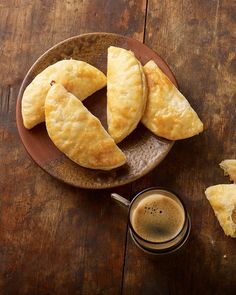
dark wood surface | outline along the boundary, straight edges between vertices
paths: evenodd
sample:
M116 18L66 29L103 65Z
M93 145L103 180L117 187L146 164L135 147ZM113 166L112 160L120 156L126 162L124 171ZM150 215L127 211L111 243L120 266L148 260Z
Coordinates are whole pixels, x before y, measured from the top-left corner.
M0 294L165 294L236 294L236 241L224 235L204 195L205 188L210 185L229 182L217 165L222 159L236 156L235 110L236 104L235 90L236 54L236 1L207 1L203 0L191 1L170 0L162 1L100 1L50 0L46 1L14 0L1 0L0 5L0 93L1 97L0 106ZM178 192L184 200L192 218L192 233L187 247L175 255L153 259L143 254L132 242L127 232L126 212L109 199L110 190L95 191L78 189L62 184L42 171L27 155L19 139L15 123L15 106L17 94L24 75L37 57L54 44L70 36L93 31L105 31L119 33L143 41L162 56L168 63L175 74L181 89L205 123L205 132L199 136L176 143L168 156L153 172L132 184L115 190L129 198L143 188L154 185L166 186Z

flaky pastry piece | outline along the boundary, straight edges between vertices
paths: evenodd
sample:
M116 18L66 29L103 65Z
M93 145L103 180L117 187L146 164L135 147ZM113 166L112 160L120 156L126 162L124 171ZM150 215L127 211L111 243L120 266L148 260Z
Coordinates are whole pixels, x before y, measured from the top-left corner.
M236 184L218 184L220 185L215 185L207 188L205 192L206 196L210 203L219 222L226 235L235 238L236 236Z
M30 129L45 120L45 116L44 107L45 99L50 88L50 83L53 81L61 84L70 92L82 101L89 96L106 85L106 76L99 70L93 66L83 61L71 59L69 60L61 60L49 66L36 76L30 84L26 88L23 95L21 105L24 128Z
M141 122L151 131L156 135L171 140L178 140L188 138L198 134L203 131L203 124L187 100L156 64L152 59L143 67L146 76L148 87L147 105Z
M108 132L114 139L116 143L120 142L136 128L143 115L145 109L147 96L146 78L141 63L138 61L133 52L122 48L111 46L108 50L107 79L107 116Z
M236 160L234 159L227 159L223 161L219 164L222 169L224 170L224 174L227 175L229 175L231 182L232 180L235 184L236 182Z
M109 170L121 166L126 162L126 158L122 151L118 147L110 135L106 131L99 120L93 115L87 109L80 100L70 93L60 84L54 84L48 92L45 103L45 115L47 132L49 136L58 149L66 155L73 161L81 166L93 169Z

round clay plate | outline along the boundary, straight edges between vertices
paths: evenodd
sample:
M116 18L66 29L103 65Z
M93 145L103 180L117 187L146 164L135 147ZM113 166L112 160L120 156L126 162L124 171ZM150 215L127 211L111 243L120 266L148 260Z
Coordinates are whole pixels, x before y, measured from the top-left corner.
M81 167L72 161L57 149L48 136L44 122L30 130L25 129L22 122L21 105L22 96L26 87L33 79L38 74L48 66L60 60L73 58L87 62L91 64L106 73L107 57L107 48L112 45L132 50L143 65L152 58L177 87L177 83L172 73L166 63L153 51L143 44L136 40L119 35L107 33L92 33L73 37L61 42L50 49L41 56L33 65L27 74L21 86L17 101L16 112L17 125L20 137L26 149L34 161L44 170L54 177L64 182L77 187L93 189L108 188L123 185L133 181L145 175L161 162L170 150L173 144L173 142L155 136L140 123L136 129L118 145L125 154L127 158L127 164L119 168L108 171L93 170ZM84 104L92 113L100 119L104 127L107 129L106 120L106 87L85 100Z

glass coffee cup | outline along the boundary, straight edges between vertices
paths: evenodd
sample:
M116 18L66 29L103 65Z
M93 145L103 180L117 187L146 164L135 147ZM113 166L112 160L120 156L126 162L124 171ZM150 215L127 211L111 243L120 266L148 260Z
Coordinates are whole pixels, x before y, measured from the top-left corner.
M173 192L163 188L155 187L153 188L149 188L142 191L135 196L131 202L117 194L111 194L112 198L118 201L127 207L128 207L128 218L129 230L132 238L136 245L142 250L150 254L154 254L154 255L171 253L181 248L187 240L190 232L191 224L190 219L185 206L181 199Z

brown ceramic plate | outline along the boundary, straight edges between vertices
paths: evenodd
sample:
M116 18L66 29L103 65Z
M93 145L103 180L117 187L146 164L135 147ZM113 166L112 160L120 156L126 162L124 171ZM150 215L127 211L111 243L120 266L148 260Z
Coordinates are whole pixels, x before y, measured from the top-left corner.
M161 162L170 150L173 144L173 142L155 136L140 123L136 130L119 144L127 158L127 164L122 167L107 172L89 169L81 167L73 162L56 148L48 136L44 122L30 130L25 129L22 122L21 105L22 96L25 89L35 76L48 66L62 59L74 58L88 62L106 73L107 55L107 48L112 45L132 50L143 65L152 58L177 87L177 83L173 74L165 62L153 51L143 44L136 40L119 35L107 33L92 33L73 37L61 42L50 49L41 56L33 65L27 74L21 86L17 101L16 112L17 127L22 141L26 149L32 158L40 167L51 175L64 182L77 187L93 189L108 188L122 185L133 181L145 175ZM85 100L84 104L90 111L100 119L106 129L106 87Z

